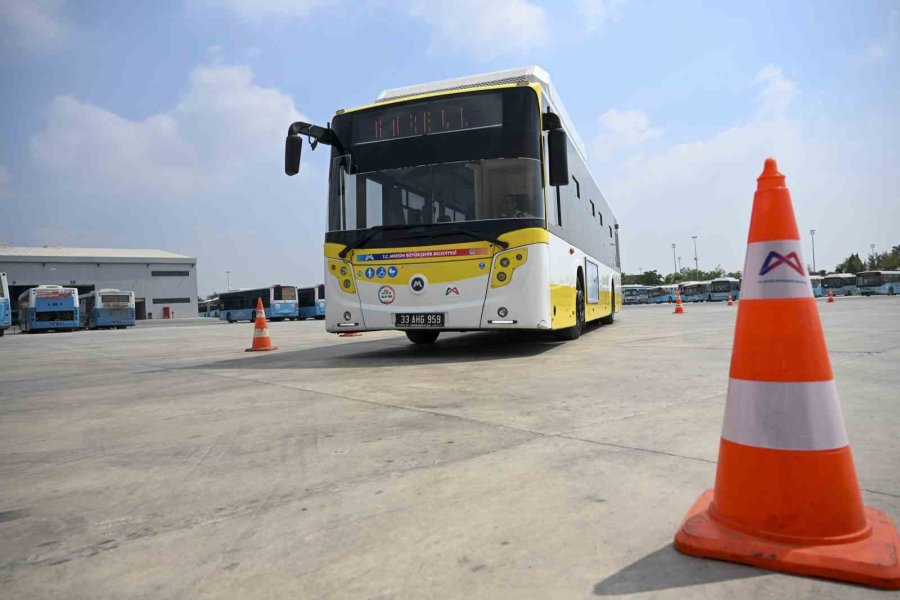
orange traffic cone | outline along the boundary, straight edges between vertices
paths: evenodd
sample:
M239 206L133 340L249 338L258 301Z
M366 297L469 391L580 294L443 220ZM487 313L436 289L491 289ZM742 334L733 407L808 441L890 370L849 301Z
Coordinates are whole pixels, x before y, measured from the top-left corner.
M863 505L817 308L801 253L801 244L788 189L773 159L767 159L755 193L734 343L715 489L706 491L691 508L675 538L675 547L685 554L743 563L778 571L836 579L887 589L900 589L900 564L897 557L900 540L893 522L885 513Z
M256 310L256 318L254 328L254 334L251 348L246 349L247 352L260 351L268 351L277 350L277 347L272 346L271 340L268 331L265 313L261 298L258 298Z
M733 299L730 293L727 300L727 306L733 306Z
M339 333L339 337L353 337L360 336L363 334L360 332L345 332L340 334Z
M832 289L828 289L828 294L827 303L834 303L835 301L834 297L834 293Z
M676 301L674 310L674 314L680 314L685 313L681 298L680 290L676 290Z

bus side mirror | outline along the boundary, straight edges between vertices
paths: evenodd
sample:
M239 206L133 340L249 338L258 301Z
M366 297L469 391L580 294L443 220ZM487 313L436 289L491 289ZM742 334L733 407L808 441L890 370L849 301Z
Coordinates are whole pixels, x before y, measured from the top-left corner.
M560 128L549 130L548 137L548 147L549 177L551 186L564 186L569 184L569 174L567 158L567 136L564 130Z
M296 175L299 171L300 162L303 140L301 136L297 135L287 135L285 145L285 171L286 175L291 176Z

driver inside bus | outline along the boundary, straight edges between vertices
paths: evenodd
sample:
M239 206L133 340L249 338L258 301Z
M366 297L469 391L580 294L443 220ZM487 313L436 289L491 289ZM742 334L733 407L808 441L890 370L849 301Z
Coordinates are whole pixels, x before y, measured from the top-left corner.
M523 194L506 194L503 197L498 208L498 218L523 218L533 216L522 210L524 202L528 198Z

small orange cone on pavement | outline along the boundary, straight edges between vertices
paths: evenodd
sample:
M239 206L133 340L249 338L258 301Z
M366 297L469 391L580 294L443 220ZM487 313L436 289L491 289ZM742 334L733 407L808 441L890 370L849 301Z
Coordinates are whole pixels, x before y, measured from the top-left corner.
M748 564L783 572L837 579L885 589L900 589L897 530L887 514L863 505L816 303L801 254L801 243L788 190L773 158L767 159L754 199L735 336L715 487L703 493L688 513L675 538L675 548L686 554Z
M339 334L338 338L339 337L351 337L360 336L363 334L360 332L346 332Z
M674 310L674 314L681 314L685 313L681 298L680 290L676 290L676 302Z
M254 334L251 348L246 349L247 352L260 351L268 351L277 350L277 348L272 346L271 340L268 333L267 322L264 309L261 298L258 299L256 310L256 318L254 328Z
M835 301L834 297L834 293L832 289L828 289L828 297L827 302L830 303L834 303Z
M733 306L733 299L730 293L727 300L727 306Z

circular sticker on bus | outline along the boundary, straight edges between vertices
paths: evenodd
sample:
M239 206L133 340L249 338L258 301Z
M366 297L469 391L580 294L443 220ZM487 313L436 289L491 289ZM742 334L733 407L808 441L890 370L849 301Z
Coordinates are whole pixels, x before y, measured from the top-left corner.
M395 299L395 291L391 286L385 285L379 288L378 293L378 298L381 303L387 305L391 304Z

